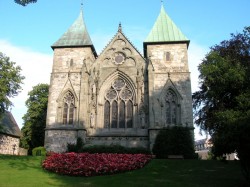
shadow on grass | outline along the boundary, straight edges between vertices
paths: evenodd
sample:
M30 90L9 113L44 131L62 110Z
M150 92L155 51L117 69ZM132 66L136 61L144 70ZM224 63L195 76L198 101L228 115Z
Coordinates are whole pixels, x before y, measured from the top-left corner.
M51 176L56 180L60 180L63 186L88 186L103 187L107 186L112 187L124 187L132 186L145 187L165 186L178 187L212 187L216 186L231 187L240 187L244 184L244 180L241 174L238 162L230 162L227 164L216 161L183 160L153 160L147 165L141 169L129 172L112 175L101 176L91 177L77 177L61 176L57 175Z
M37 169L40 170L41 168L41 164L44 159L44 157L40 157L26 156L22 156L4 155L0 155L0 159L11 168L18 170L27 170L29 168Z
M14 187L23 186L30 187L37 186L56 186L61 187L65 186L70 187L106 187L104 186L113 187L155 187L167 186L174 187L212 187L216 186L225 187L244 187L244 179L242 176L239 163L235 161L229 162L226 164L221 162L215 161L187 160L153 160L143 168L138 170L112 175L89 177L76 177L64 176L49 172L42 169L41 164L44 157L26 157L4 156L0 156L0 186L9 186Z

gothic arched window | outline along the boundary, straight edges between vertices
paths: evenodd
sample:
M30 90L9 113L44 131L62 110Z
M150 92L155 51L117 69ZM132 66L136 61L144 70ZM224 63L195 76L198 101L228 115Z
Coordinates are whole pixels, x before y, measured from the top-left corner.
M166 116L166 124L177 124L178 122L178 116L181 114L178 114L178 112L177 97L175 93L171 90L168 90L165 97L165 103L166 101L165 105L166 113L165 112Z
M74 102L75 103L73 94L71 92L67 92L64 97L63 100L63 124L73 124L74 120L74 110L75 106Z
M127 85L123 79L115 79L110 88L106 91L105 97L104 112L104 127L107 128L132 128L133 126L133 94L131 90Z

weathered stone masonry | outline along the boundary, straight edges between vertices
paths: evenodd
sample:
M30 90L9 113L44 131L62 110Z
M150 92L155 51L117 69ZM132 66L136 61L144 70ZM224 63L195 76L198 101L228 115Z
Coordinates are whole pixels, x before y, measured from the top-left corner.
M67 144L76 142L77 137L81 137L87 145L95 144L106 145L113 145L117 144L129 147L143 147L152 149L156 136L160 129L177 125L187 126L193 128L190 72L188 68L188 59L187 52L189 41L176 26L166 13L162 5L160 13L150 33L144 42L144 55L141 55L124 34L120 25L115 35L99 56L97 55L93 44L88 33L81 13L77 19L69 29L52 47L54 51L54 56L49 95L45 141L45 146L48 151L62 152L66 151Z

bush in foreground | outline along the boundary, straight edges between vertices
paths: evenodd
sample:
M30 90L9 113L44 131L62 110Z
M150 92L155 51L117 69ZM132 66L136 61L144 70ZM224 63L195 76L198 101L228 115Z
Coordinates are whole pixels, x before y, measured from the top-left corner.
M182 127L176 126L170 128L162 129L157 136L153 147L153 152L156 156L158 158L165 159L163 158L168 158L168 155L182 155L186 159L190 159L197 158L197 155L195 155L194 146L190 128L186 127Z
M139 154L99 154L81 153L77 153L71 152L73 153L62 153L64 154L55 153L47 157L44 161L42 165L44 169L60 174L64 175L77 176L92 176L110 174L118 173L138 169L143 167L150 161L152 157L151 155Z
M43 147L37 147L33 149L32 150L32 156L46 156L46 149Z

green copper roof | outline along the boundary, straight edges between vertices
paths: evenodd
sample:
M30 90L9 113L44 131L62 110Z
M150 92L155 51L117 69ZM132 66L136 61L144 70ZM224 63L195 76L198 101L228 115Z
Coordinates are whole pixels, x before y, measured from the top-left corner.
M64 47L68 46L72 47L73 46L93 46L92 42L89 35L85 24L83 18L83 14L81 10L79 17L78 15L78 17L68 30L64 33L60 39L52 45L52 48L60 47Z
M146 39L145 42L173 42L184 41L189 42L188 38L185 36L166 13L164 8L162 4L160 13L152 29Z

